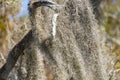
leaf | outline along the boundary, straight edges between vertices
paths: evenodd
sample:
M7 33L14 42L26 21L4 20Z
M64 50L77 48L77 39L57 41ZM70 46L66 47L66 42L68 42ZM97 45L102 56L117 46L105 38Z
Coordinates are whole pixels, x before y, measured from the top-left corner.
M115 68L120 69L120 61L117 61L115 65Z

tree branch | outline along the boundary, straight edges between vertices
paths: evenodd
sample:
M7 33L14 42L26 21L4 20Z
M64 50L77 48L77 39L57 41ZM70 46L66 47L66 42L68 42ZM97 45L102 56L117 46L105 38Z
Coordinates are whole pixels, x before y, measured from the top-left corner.
M6 61L6 62L0 70L0 80L6 80L10 72L15 65L18 59L23 52L25 48L29 46L32 41L32 30L30 30L22 40L17 44L15 46L10 52Z
M50 1L33 1L35 2L31 2L30 1L29 6L35 10L35 9L39 7L44 6L48 7L57 13L61 11L60 10L63 6L64 5L59 5L54 2Z

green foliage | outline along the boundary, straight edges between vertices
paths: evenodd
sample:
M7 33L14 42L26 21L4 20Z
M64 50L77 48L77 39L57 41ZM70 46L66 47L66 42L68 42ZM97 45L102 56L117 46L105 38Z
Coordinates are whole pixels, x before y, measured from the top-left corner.
M102 9L104 14L104 22L103 27L104 25L103 29L104 28L106 34L104 34L108 36L106 40L107 43L110 43L108 42L112 43L112 45L107 46L111 48L112 46L112 52L116 54L117 58L116 56L116 60L119 62L116 62L115 67L116 68L120 68L120 61L119 63L120 59L120 45L119 40L120 42L119 38L120 40L120 0L105 0L107 1L103 1L102 5Z
M105 30L107 34L107 35L111 36L115 38L119 38L120 36L119 31L120 33L120 0L115 0L117 1L113 3L113 1L111 0L107 0L103 2L105 3L102 5L102 7L104 14L104 20L105 24L104 27L105 25Z
M120 61L117 61L115 67L116 68L118 68L116 69L120 68Z

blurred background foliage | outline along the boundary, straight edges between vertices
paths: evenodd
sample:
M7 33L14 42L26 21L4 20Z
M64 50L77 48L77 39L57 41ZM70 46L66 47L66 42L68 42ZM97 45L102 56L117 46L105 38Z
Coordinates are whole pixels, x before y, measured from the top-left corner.
M105 39L105 43L106 45L112 52L113 53L116 55L116 63L114 67L116 68L120 68L120 0L104 0L106 1L102 1L101 6L102 12L103 16L102 14L102 18L101 22L103 22L99 25L101 25L101 30L105 31L104 32L104 34L103 34Z
M28 23L27 15L25 14L27 11L26 12L22 11L22 12L20 11L24 9L24 8L23 6L21 10L21 6L25 4L21 4L23 3L21 2L26 0L0 0L0 58L1 58L2 55L2 59L5 58L6 58L7 54L17 42L21 40L21 39L28 30L29 26L26 25L30 23ZM0 60L0 62L2 62L1 59ZM21 15L24 14L26 15Z
M4 43L4 41L5 41L8 34L8 30L9 30L11 26L12 28L11 22L12 24L12 19L15 19L15 15L18 13L20 5L20 1L18 0L0 0L0 45L1 47Z

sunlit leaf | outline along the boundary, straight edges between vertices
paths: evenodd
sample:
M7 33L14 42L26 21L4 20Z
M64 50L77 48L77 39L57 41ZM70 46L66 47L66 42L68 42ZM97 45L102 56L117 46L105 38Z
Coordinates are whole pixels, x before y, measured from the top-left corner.
M120 61L117 61L115 65L115 68L118 68L116 69L120 68Z

